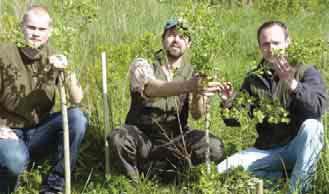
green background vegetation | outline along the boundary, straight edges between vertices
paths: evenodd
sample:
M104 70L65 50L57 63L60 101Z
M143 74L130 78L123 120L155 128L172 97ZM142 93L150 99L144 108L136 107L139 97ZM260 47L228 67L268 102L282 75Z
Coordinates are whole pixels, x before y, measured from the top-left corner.
M298 43L303 50L301 57L305 58L307 63L315 64L322 74L327 83L329 79L328 54L329 26L329 0L323 0L138 0L60 0L56 1L48 0L0 0L0 42L13 41L21 38L19 22L27 6L32 3L41 3L48 6L54 19L55 30L51 41L53 45L67 55L73 70L77 72L85 92L85 97L81 107L89 114L90 124L85 141L82 146L77 168L73 174L73 187L74 193L104 194L135 193L203 193L210 194L221 193L226 194L233 193L240 194L255 193L253 177L239 169L225 175L217 175L214 168L211 175L206 174L203 166L194 168L184 176L179 185L163 185L154 180L143 179L139 185L131 184L125 177L111 176L104 178L104 165L103 136L104 132L101 69L101 52L105 51L107 55L108 69L108 81L111 127L122 124L130 104L127 71L130 63L134 57L141 56L149 58L161 45L160 38L165 21L172 16L183 16L190 20L195 29L192 45L192 54L200 64L208 65L221 80L230 80L237 90L245 73L255 66L260 59L256 37L256 30L261 23L269 19L282 20L288 24L292 40ZM225 127L219 113L219 98L213 98L211 113L211 132L224 139L226 154L228 155L252 145L255 138L254 122L241 114L237 115L245 124L240 128ZM328 116L325 116L325 144L315 177L313 194L329 194L329 179ZM42 177L50 166L46 164L40 165L36 164L22 176L21 185L17 193L37 193ZM276 190L270 189L265 193L286 193L287 186L283 179ZM192 128L203 128L204 121L191 121Z

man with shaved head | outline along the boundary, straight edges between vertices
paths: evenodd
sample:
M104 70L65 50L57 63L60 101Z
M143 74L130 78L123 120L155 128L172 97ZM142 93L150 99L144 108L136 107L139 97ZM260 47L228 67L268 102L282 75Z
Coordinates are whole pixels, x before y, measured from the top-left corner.
M34 5L28 9L24 15L23 20L21 25L25 41L25 45L9 43L0 45L0 193L10 193L14 191L17 185L19 175L26 169L30 161L42 159L51 156L51 170L47 177L44 178L40 193L45 194L53 194L63 192L64 184L64 156L62 134L63 134L62 123L62 116L60 112L53 113L52 109L55 103L55 93L58 83L59 73L67 67L67 61L66 57L55 52L48 44L48 40L51 35L53 30L51 18L46 7L39 5ZM68 113L68 117L70 133L70 143L71 165L74 168L77 158L78 150L87 126L87 120L83 113L76 105L74 108L69 108ZM65 85L70 97L70 102L75 105L79 104L83 96L82 88L73 72L65 72Z

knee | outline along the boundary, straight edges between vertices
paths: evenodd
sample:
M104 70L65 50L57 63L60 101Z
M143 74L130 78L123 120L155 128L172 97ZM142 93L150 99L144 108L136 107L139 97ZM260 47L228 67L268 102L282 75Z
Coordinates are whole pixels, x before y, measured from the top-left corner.
M210 154L211 160L217 163L222 161L224 158L224 145L221 139L220 139L216 137L210 137L210 143L209 141L210 150Z
M305 145L308 145L307 149L309 150L313 150L313 152L318 153L320 152L323 147L324 143L324 136L323 125L320 121L313 119L308 119L303 122L297 135L295 138L295 141L300 142Z
M73 130L74 130L75 135L84 137L85 131L88 125L88 120L85 114L78 108L70 108L68 111L69 128Z
M315 119L306 119L302 124L300 128L299 134L298 135L304 138L309 139L313 141L319 141L323 142L323 137L324 133L323 124L319 121Z
M109 146L110 146L112 151L118 154L126 153L127 154L136 154L136 150L137 144L136 140L134 136L129 129L130 128L123 127L119 127L121 128L116 128L112 130L110 134L108 135L107 139L109 142Z
M119 150L120 150L120 148L124 147L125 141L126 143L125 139L127 139L128 135L128 133L122 128L116 128L111 131L111 132L107 137L107 139L109 143L110 147L112 147L112 149Z
M28 150L20 149L13 149L9 151L7 150L6 154L4 154L3 163L3 167L7 170L9 174L15 176L19 176L26 168L28 164L29 160L29 155L27 151Z

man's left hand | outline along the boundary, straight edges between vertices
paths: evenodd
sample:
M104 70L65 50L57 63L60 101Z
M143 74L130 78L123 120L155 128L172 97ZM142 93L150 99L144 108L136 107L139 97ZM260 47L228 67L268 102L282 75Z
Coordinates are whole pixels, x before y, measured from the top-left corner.
M277 76L278 76L280 80L289 80L293 78L293 69L288 62L287 58L285 57L275 57L272 62L273 66L274 69Z
M287 58L285 57L278 57L273 60L273 67L277 76L278 76L280 80L284 80L287 82L290 91L294 91L297 87L298 82L297 81L294 77L294 69L288 62Z
M221 89L221 83L219 82L208 82L206 86L205 86L201 89L200 89L198 93L204 96L213 96L218 93Z

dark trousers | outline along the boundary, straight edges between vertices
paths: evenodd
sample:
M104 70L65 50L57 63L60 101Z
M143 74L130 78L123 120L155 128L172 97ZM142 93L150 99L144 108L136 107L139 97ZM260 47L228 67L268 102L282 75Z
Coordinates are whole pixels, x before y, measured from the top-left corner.
M110 145L112 166L121 173L135 180L139 178L140 173L146 173L154 168L158 168L149 164L165 163L169 170L176 172L178 172L183 169L192 165L197 165L205 161L205 156L208 145L205 138L205 132L198 130L188 130L183 134L169 140L164 143L158 143L163 141L159 141L155 139L151 139L139 129L135 126L130 125L126 125L121 127L113 129L108 138ZM224 150L222 141L218 138L211 134L210 135L210 140L209 144L210 150L210 158L212 161L219 162L223 160L224 156Z
M48 176L44 180L42 190L47 191L47 190L58 191L58 192L63 191L64 185L64 160L63 139L62 118L61 113L53 113L43 122L34 128L22 129L13 129L19 138L18 140L8 139L0 139L0 193L5 194L13 192L17 183L18 176L27 168L29 161L42 158L51 155L53 159L51 162L53 168ZM74 168L77 159L79 147L84 136L87 125L87 120L83 113L77 108L68 109L68 116L69 126L71 167Z

